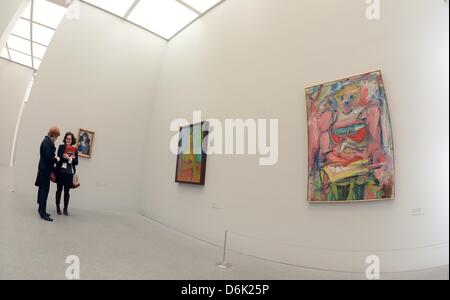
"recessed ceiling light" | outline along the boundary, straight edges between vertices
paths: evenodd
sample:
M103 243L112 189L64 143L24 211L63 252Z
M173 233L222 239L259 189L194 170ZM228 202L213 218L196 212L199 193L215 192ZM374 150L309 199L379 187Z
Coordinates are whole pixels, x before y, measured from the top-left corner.
M161 36L166 39L169 39L184 27L198 17L198 14L190 9L174 0L141 0L128 17L128 20L153 32Z

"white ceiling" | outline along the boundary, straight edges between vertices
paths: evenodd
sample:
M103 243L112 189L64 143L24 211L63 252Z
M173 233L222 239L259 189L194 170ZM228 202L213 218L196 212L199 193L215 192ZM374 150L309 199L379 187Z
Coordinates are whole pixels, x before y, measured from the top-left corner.
M80 0L83 2L121 18L138 26L168 41L202 16L225 0ZM42 60L55 32L66 13L68 8L73 0L32 0L15 26L8 40L5 48L0 51L0 57L33 69L38 70Z

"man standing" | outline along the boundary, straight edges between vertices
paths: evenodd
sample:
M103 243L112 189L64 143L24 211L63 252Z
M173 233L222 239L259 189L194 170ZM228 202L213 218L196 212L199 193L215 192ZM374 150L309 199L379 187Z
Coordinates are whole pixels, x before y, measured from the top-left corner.
M41 218L43 220L51 222L54 220L50 218L50 214L46 213L47 200L50 188L51 174L54 170L55 163L59 161L59 158L55 156L56 147L55 146L55 142L60 135L60 131L58 127L51 127L47 135L41 144L40 149L40 159L39 163L38 172L35 185L39 187L38 194L38 201L39 206L38 211Z

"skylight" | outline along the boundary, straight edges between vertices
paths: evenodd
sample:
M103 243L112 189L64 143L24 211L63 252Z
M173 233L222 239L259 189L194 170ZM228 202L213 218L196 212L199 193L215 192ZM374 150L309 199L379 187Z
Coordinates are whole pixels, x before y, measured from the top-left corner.
M86 0L85 2L96 6L114 14L121 17L125 17L126 14L135 1L136 0Z
M81 1L92 5L115 15L139 26L167 40L169 40L213 7L225 0L83 0Z
M2 50L0 56L1 57L7 59L9 59L9 55L7 49L5 48L3 49Z
M26 20L22 19L19 19L19 20L14 28L12 32L12 34L22 37L26 39L30 39L30 22Z
M198 17L198 14L178 2L174 0L141 0L129 16L128 20L149 30L167 39L169 39L180 30Z
M183 0L186 4L190 6L196 10L201 13L204 13L222 1L220 0Z
M149 31L164 39L169 40L207 12L225 0L81 0L81 1L108 12ZM46 0L31 0L13 29L5 48L1 49L0 57L37 70L55 33L58 26L66 14L67 8Z
M22 65L38 70L41 62L57 28L64 17L67 9L61 6L46 0L31 0L29 4L14 27L7 41L6 47L1 52L1 57Z
M45 0L34 0L33 21L39 24L42 24L55 29L57 28L64 17L67 9L61 6Z

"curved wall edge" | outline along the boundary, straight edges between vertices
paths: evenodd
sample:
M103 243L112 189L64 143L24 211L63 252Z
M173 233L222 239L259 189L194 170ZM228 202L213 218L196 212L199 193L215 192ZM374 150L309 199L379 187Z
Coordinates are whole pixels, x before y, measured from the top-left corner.
M278 245L273 241L257 241L247 238L243 238L236 235L232 232L228 234L227 245L227 251L249 256L275 263L289 265L289 266L328 272L335 272L365 274L366 269L368 265L366 261L367 256L377 255L380 261L380 272L386 274L392 273L397 274L415 272L421 272L439 268L448 267L449 242L444 242L438 245L425 246L402 250L390 250L386 251L378 249L371 251L352 251L342 250L336 251L317 248L302 248L282 243ZM221 257L223 245L219 240L224 236L217 236L213 239L199 236L194 233L187 232L169 225L150 215L143 214L145 218L188 237L209 244L218 248L218 259ZM284 253L283 257L274 256L273 253Z

